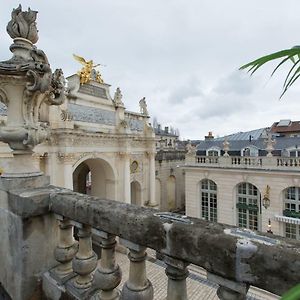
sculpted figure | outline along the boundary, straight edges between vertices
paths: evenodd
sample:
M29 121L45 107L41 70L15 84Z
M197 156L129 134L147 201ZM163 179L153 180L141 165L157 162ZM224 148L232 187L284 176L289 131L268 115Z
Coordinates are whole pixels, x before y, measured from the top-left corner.
M96 71L94 68L98 66L100 66L100 64L96 64L96 65L93 64L93 60L86 61L83 57L78 56L74 54L73 53L73 57L79 62L83 65L83 67L78 73L78 74L80 77L80 83L83 84L87 83L91 80L94 80L100 83L104 83L104 82L99 71Z
M119 87L116 90L114 97L114 101L116 106L122 106L124 105L122 101L122 96L123 98L121 91Z
M140 110L141 114L148 115L148 113L146 101L144 96L139 102Z

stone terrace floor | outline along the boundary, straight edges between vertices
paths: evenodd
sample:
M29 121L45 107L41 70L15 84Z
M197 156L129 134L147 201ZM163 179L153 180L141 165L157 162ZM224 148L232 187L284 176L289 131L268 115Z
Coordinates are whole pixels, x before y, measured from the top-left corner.
M219 300L216 294L217 285L211 282L206 279L205 271L197 266L192 266L188 269L190 270L190 274L187 280L188 298L190 300ZM165 274L165 266L163 262L155 259L154 251L148 250L148 255L149 257L146 263L147 269L147 275L151 282L154 288L154 300L165 300L167 291L167 277ZM116 259L122 270L122 280L121 284L118 288L122 288L123 284L127 280L129 272L129 261L126 255L116 251ZM251 288L248 293L247 300L271 300L280 299L280 297L274 295L257 289Z

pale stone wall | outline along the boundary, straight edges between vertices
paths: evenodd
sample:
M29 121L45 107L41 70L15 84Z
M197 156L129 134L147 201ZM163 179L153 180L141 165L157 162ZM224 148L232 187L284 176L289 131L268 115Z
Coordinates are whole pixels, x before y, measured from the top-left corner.
M236 186L242 182L247 182L256 186L261 194L262 199L267 185L270 187L270 207L266 209L261 205L260 228L262 232L266 232L269 218L271 218L272 230L275 234L284 235L284 224L275 220L274 215L282 215L284 207L283 196L283 190L291 186L299 186L300 182L300 176L298 172L290 172L263 170L252 170L224 169L204 167L185 167L185 168L186 214L189 216L201 218L201 209L200 188L199 184L202 179L208 179L214 181L217 185L218 222L233 225L237 225L236 196Z
M156 195L157 199L157 202L160 202L160 210L164 210L169 211L170 209L168 202L168 180L171 176L175 176L175 205L174 209L179 209L183 207L185 202L185 186L184 171L179 167L183 162L179 160L169 161L164 160L160 163L155 160L156 180L160 181L160 195L158 195L158 190ZM160 197L160 201L159 200Z

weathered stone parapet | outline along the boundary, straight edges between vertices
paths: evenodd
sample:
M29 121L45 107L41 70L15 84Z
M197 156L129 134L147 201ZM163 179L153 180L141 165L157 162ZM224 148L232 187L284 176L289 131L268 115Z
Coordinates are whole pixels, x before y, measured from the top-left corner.
M126 239L136 244L154 249L163 254L188 263L192 263L205 268L209 272L235 282L247 283L279 295L300 282L300 275L298 271L300 266L300 244L277 236L273 238L243 230L238 230L232 227L208 222L193 218L183 218L179 219L160 216L155 210L148 208L143 208L113 201L99 199L74 193L67 194L53 193L50 202L52 211L84 224L89 224L94 228ZM250 243L249 247L245 244Z

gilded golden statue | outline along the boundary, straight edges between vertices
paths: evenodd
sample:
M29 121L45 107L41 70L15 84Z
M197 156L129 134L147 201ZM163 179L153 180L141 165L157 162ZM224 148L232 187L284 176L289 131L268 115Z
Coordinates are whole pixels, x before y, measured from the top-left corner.
M80 84L90 83L90 80L94 80L100 83L104 83L104 82L99 71L96 71L94 68L101 65L102 64L98 64L94 65L93 60L86 61L83 57L78 56L74 54L73 53L73 57L84 66L83 67L77 74L80 76Z

